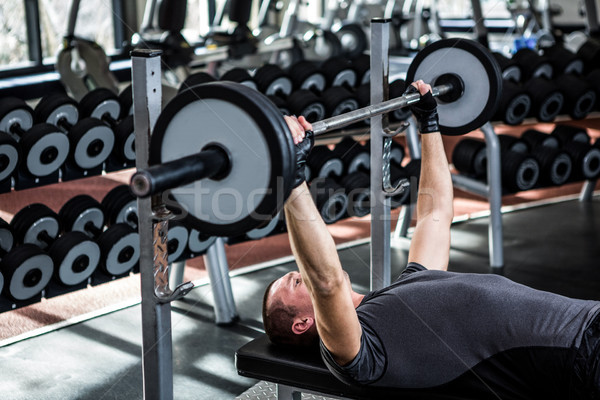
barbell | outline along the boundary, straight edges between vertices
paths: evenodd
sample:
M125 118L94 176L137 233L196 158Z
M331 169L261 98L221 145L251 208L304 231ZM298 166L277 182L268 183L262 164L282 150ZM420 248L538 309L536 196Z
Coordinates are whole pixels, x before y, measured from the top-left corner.
M132 177L130 185L132 192L140 198L170 190L169 204L174 204L188 213L187 217L194 228L210 236L235 236L264 225L280 210L291 191L295 173L295 156L293 140L286 123L277 107L264 95L243 85L232 82L211 82L182 91L168 103L157 120L150 142L149 168L137 171ZM432 94L438 101L438 111L441 134L460 135L477 129L492 118L500 101L502 80L500 68L488 49L473 41L453 38L435 42L417 54L408 69L406 81L411 82L419 78L433 85ZM319 135L371 117L409 106L419 101L420 94L413 93L313 123L313 134Z

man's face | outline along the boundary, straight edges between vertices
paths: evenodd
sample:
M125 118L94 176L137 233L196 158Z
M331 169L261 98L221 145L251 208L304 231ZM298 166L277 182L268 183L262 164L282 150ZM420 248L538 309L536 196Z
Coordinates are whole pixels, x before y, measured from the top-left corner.
M313 308L309 293L300 273L296 271L292 271L275 281L271 287L270 291L269 302L272 302L278 299L282 301L283 304L296 307L299 312L304 313L314 314Z

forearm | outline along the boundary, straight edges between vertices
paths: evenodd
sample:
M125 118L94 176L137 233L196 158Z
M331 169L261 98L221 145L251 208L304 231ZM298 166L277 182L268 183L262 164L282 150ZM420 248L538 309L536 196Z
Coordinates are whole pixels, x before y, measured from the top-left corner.
M435 221L446 224L448 229L453 217L453 187L447 159L445 153L441 136L439 133L421 135L422 143L422 147L421 170L419 184L419 189L417 203L417 223L426 219Z
M319 213L311 196L308 187L305 183L293 190L285 206L286 221L291 247L306 285L311 293L319 292L325 294L344 282L343 273L334 241Z
M412 238L408 257L408 261L420 263L429 269L444 270L448 269L450 241L450 227L453 216L453 190L450 173L441 138L439 132L422 135L422 154L421 171L417 204L417 223Z

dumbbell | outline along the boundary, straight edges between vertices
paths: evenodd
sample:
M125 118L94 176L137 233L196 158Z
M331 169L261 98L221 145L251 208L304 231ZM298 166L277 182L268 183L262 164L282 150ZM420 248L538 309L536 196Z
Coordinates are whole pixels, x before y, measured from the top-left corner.
M321 64L320 68L324 75L326 80L326 87L343 86L347 88L354 88L357 84L357 75L350 60L345 57L330 57Z
M582 75L584 71L584 62L577 54L567 49L562 44L556 44L554 45L543 49L543 53L548 59L552 65L555 75L568 74Z
M129 137L135 135L133 129L133 123L128 120L131 116L119 121L117 120L121 114L122 107L118 97L111 90L104 88L97 88L84 96L80 102L80 107L82 115L86 117L91 117L100 120L114 132L114 136L120 131L120 138L118 142L122 147L127 142ZM111 145L108 154L113 150ZM105 145L108 147L109 145L108 139ZM133 138L128 141L132 142Z
M554 74L553 66L548 57L538 54L538 52L529 48L520 48L513 56L513 58L520 67L522 72L522 80L528 80L532 78L544 77L547 79L553 79Z
M541 122L549 122L553 121L563 108L564 100L564 95L561 90L557 87L555 83L545 78L537 77L539 78L533 78L527 81L524 86L532 101L532 105L530 113L531 115Z
M108 192L106 193L101 202L101 206L104 211L106 219L106 225L110 226L116 224L125 223L137 230L138 224L138 219L137 198L132 195L128 185L123 184L116 186Z
M564 102L562 110L562 113L567 114L573 119L583 119L595 108L597 98L595 91L587 81L580 77L572 74L564 74L554 79L557 85L564 95Z
M364 146L349 136L345 136L341 141L336 144L332 153L335 158L339 158L343 164L343 175L347 175L359 171L368 172L370 168L370 156L369 149Z
M322 92L326 87L326 78L323 72L317 66L314 62L307 60L302 60L292 65L289 69L288 73L292 81L294 91L304 89L318 92Z
M33 282L39 281L48 283L53 269L55 280L63 286L72 286L84 283L97 267L100 259L100 249L97 243L85 235L79 232L66 232L60 236L60 224L58 215L42 203L33 203L20 210L13 218L11 222L11 227L18 243L25 245L29 244L42 250L46 250L53 263L53 267L49 272L50 277L46 277L38 272ZM24 287L32 284L23 282Z
M598 68L593 70L585 76L586 81L588 82L591 87L595 90L597 100L596 102L596 110L600 110L600 101L597 101L600 97L600 68Z
M498 121L502 121L509 125L519 125L529 115L532 105L532 99L523 86L510 80L503 80L502 95L500 103L493 119Z
M540 165L540 173L539 182L541 186L558 185L563 185L570 177L572 169L572 162L570 156L564 151L559 148L559 142L556 137L533 129L530 129L522 133L521 139L526 142L531 150L531 153Z
M586 129L577 126L566 124L556 124L552 132L551 131L551 135L557 142L557 146L563 146L570 142L577 142L586 144L590 144L590 137Z
M554 135L549 134L533 129L528 129L521 134L521 139L528 144L529 148L533 149L534 148L540 146L551 148L559 148L560 143L558 138Z
M83 114L77 102L66 94L58 92L43 97L35 108L35 121L54 125L67 134L70 144L69 160L78 168L82 170L90 170L101 165L113 149L115 138L113 131L96 118L80 118Z
M356 85L359 86L370 82L370 56L367 54L363 54L351 59L352 66L356 74Z
M179 85L178 94L185 90L198 85L218 80L210 74L206 72L196 72L198 73L191 74L185 78L183 82Z
M487 161L486 144L483 140L472 138L464 138L456 144L452 154L452 162L456 170L465 175L473 177L477 179L484 178L487 170Z
M330 177L320 178L311 180L310 191L321 216L326 224L331 224L336 222L343 218L347 211L348 203L348 198L343 187Z
M351 217L361 217L370 213L370 178L369 174L362 171L355 171L344 176L340 181L340 185L343 187L347 197L347 215Z
M24 161L20 163L26 173L36 179L48 176L58 171L65 161L69 153L69 140L65 134L53 125L46 123L33 124L33 110L21 99L14 97L0 98L0 131L10 134L18 143L21 151L20 155ZM4 163L11 167L16 163L14 150L9 150L4 156Z
M552 133L559 141L561 148L572 158L573 166L571 180L575 181L596 179L600 174L600 149L590 145L590 139L588 133L584 128L580 128L573 126L562 124L556 126Z
M514 58L510 58L501 53L497 52L492 52L492 54L496 60L502 72L503 79L509 81L517 83L517 82L521 82L523 74L520 66Z
M254 74L254 80L259 91L267 96L280 110L283 114L288 115L292 114L287 108L287 98L292 92L293 85L290 77L279 66L272 64L266 64L256 70Z
M500 147L501 152L507 151L511 151L519 153L529 153L530 149L528 143L515 136L506 134L498 134L497 137L499 141Z
M4 132L0 132L0 182L3 182L10 179L10 178L18 167L20 160L20 148L16 140L9 134Z
M257 86L255 82L252 77L246 69L237 67L229 70L222 75L220 79L223 81L230 81L237 82L244 85L249 87L257 91Z
M501 173L503 185L510 193L532 189L537 183L539 178L540 170L539 164L534 157L527 153L508 150L501 152Z
M310 175L312 179L330 177L338 177L342 176L344 169L344 165L342 161L334 152L324 145L314 146L307 158L307 162L306 164L310 171Z

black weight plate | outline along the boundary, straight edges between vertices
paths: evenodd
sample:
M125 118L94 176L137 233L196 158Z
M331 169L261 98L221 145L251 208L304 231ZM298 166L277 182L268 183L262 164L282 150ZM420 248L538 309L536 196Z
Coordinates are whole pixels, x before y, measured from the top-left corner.
M49 235L49 240L53 240L59 235L60 229L59 219L57 214L44 204L38 203L33 203L19 210L14 216L10 224L18 243L27 243L34 244L41 248L46 248L49 244L39 235Z
M70 159L81 169L90 169L100 166L108 157L113 150L115 139L115 135L111 128L98 119L89 117L81 120L70 131L69 136L71 143Z
M119 117L121 120L129 115L133 115L133 99L132 84L127 85L120 93L118 97L120 105L121 113Z
M9 134L0 131L0 182L11 176L19 164L20 158L20 147L14 138Z
M0 250L7 252L11 250L13 246L14 240L12 230L9 223L4 220L0 218ZM1 292L1 287L0 290Z
M104 211L101 204L96 200L90 196L85 194L80 194L68 200L59 211L58 216L64 232L77 231L86 233L90 236L94 236L87 231L86 227L90 222L97 229L101 230L103 228L105 219L104 215Z
M52 276L54 267L51 257L42 251L38 246L31 244L23 244L10 251L0 262L0 271L6 280L3 289L4 295L16 301L26 300L40 293L48 284Z
M417 54L408 69L406 81L411 82L421 79L435 87L435 80L445 74L453 74L460 77L464 85L463 95L455 101L446 103L438 99L438 110L441 133L447 135L461 135L479 128L493 117L500 101L502 89L502 75L497 62L488 49L476 42L464 39L453 38L440 40L429 45Z
M121 106L118 96L110 90L106 88L97 88L85 95L80 102L80 108L82 116L87 117L91 117L99 119L106 115L110 116L112 119L117 120L121 113Z
M135 141L134 120L133 115L128 115L118 123L114 130L115 142L113 153L118 159L124 162L134 161L136 159L135 148Z
M23 161L28 172L35 177L41 177L49 175L58 170L64 163L69 153L69 141L66 134L53 125L43 123L36 125L24 134L19 143L23 157Z
M192 88L176 96L164 109L157 121L150 144L150 164L154 165L197 153L210 144L220 145L229 153L232 161L231 172L224 178L217 181L206 179L172 190L175 201L188 212L192 226L207 235L224 236L233 236L244 233L259 226L279 211L290 192L294 174L294 158L293 144L287 125L275 105L263 95L243 85L232 82L215 82Z
M97 241L100 247L101 255L100 267L107 273L114 276L118 276L126 273L132 269L139 261L139 235L130 225L123 223L119 223L113 225L101 234Z
M33 111L30 106L28 106L24 100L16 97L2 97L0 100L0 131L8 132L11 133L11 128L14 126L18 126L25 131L31 128L33 124Z
M137 226L137 201L131 192L128 185L123 184L115 187L108 192L102 200L101 204L106 214L107 224L111 225L119 223L126 223Z
M88 279L98 266L100 258L100 248L98 244L83 233L75 231L66 233L57 239L47 251L54 263L54 275L59 282L66 286L78 285Z
M36 106L34 110L34 118L36 123L47 123L58 126L61 121L67 122L68 124L73 125L79 120L79 110L77 102L66 94L58 92L59 93L52 93L43 97Z

